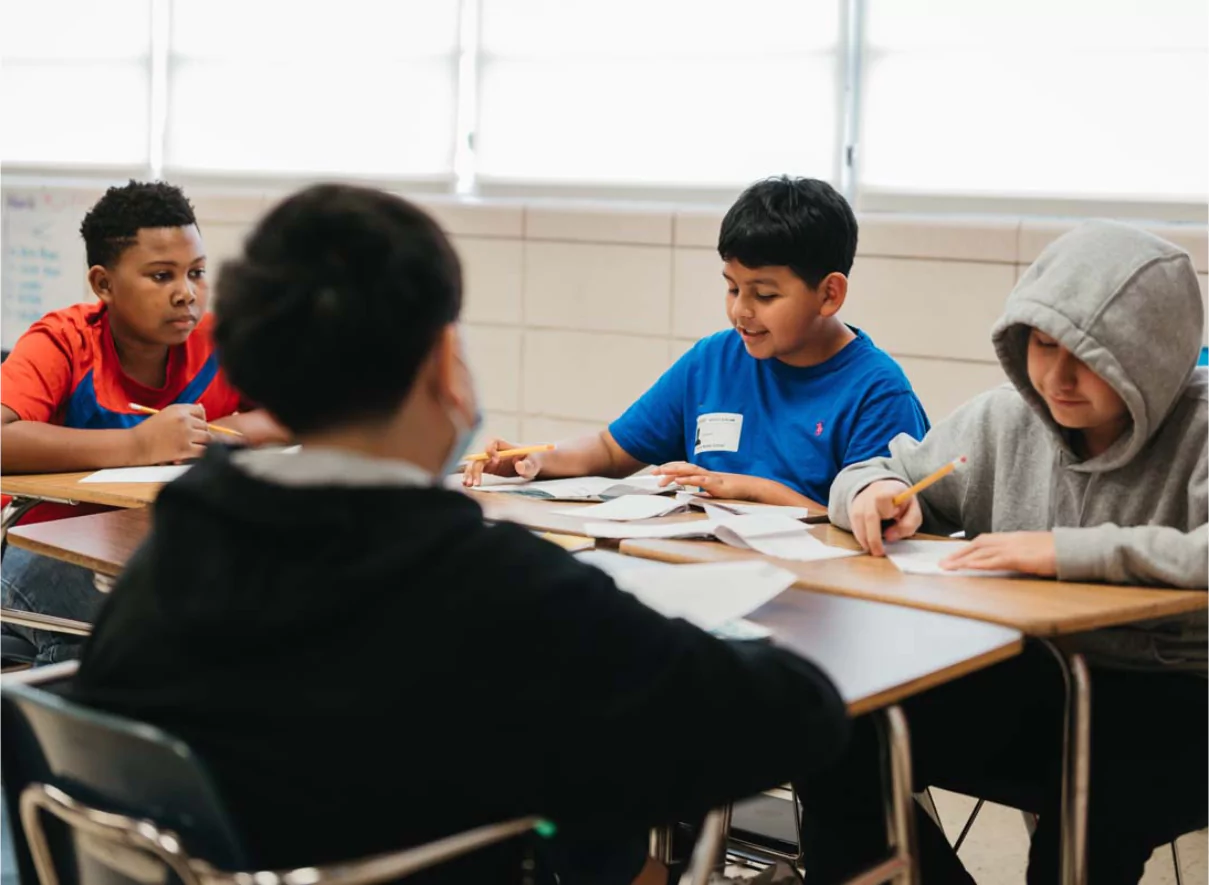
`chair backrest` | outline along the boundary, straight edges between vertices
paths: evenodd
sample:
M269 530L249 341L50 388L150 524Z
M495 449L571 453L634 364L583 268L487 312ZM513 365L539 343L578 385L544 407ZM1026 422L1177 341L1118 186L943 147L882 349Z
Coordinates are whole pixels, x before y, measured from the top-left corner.
M20 813L20 797L29 786L39 784L59 789L93 809L154 821L158 828L174 832L187 852L223 870L245 869L247 859L228 814L203 763L179 740L159 729L85 707L53 691L28 685L4 685L0 689L0 718L3 785L23 882L37 882ZM40 815L61 885L147 884L121 872L90 849L87 837L47 815Z

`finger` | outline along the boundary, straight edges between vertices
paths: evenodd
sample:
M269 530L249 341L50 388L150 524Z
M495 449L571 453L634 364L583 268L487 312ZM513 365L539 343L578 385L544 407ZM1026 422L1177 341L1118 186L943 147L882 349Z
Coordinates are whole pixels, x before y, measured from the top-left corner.
M539 465L531 459L527 457L513 463L513 467L517 475L527 479L533 479L539 471Z
M206 416L204 407L200 403L188 405L187 410L190 415L195 417L204 421Z
M956 569L963 570L1004 570L1010 567L1009 559L1002 553L996 552L988 555L971 558L961 563Z
M684 462L672 462L659 466L655 471L656 474L663 476L674 476L689 473L699 472L700 468L694 465Z
M897 533L897 540L915 535L922 523L922 511L916 499L912 499L906 511L898 520L895 526Z
M474 487L480 484L485 462L469 462L465 467L463 474L463 485L467 487Z
M863 515L864 542L863 546L870 554L883 557L885 553L883 544L880 513L873 509L869 509Z
M965 568L987 568L986 563L998 560L1002 556L999 551L992 549L979 549L972 546L947 558L940 563L941 567L954 569Z

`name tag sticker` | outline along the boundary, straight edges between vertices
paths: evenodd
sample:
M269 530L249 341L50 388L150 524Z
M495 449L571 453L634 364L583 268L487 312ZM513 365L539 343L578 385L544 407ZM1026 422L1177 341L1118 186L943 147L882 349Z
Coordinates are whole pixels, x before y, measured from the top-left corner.
M710 413L698 415L694 448L694 455L706 452L738 452L744 415L736 413Z

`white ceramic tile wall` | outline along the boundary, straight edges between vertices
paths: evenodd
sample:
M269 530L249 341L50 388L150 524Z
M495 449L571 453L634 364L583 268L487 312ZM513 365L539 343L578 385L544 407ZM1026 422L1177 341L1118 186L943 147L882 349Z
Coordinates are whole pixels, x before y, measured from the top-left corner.
M947 357L952 359L994 361L989 332L1015 282L1014 265L941 260L866 257L857 259L852 271L848 298L840 315L848 322L864 329L879 346L897 356Z
M576 421L564 419L535 416L527 416L522 419L520 439L537 443L570 439L596 433L607 425L608 421Z
M524 336L525 351L522 406L524 414L607 422L619 415L631 402L648 388L669 365L668 339L599 333L552 331L528 329Z
M524 249L522 240L454 235L452 239L461 260L464 286L463 318L466 322L500 324L520 326L523 320L522 299L524 276Z
M464 265L466 345L487 412L484 432L519 441L556 439L593 430L614 418L698 338L726 327L721 265L715 249L724 207L686 208L509 200L477 200L425 195L416 198L451 235ZM989 331L1017 277L1047 244L1077 221L981 217L945 218L871 214L862 216L859 250L844 319L866 329L878 344L900 359L934 422L978 392L1003 381L989 343ZM283 195L264 191L190 191L206 241L214 279L222 260L235 254L256 220ZM1150 228L1191 253L1209 312L1209 239L1204 225L1161 225Z
M638 335L665 337L669 334L672 264L671 247L526 241L525 246L524 314L527 327L628 333Z
M676 248L673 252L673 279L672 334L680 338L698 338L728 327L725 310L726 296L726 283L722 276L722 262L715 249L691 248Z
M943 359L908 357L900 357L899 361L911 382L931 422L935 424L947 417L958 407L981 392L1003 384L1007 379L998 363L957 362Z
M525 217L525 238L531 240L547 240L601 243L656 245L672 245L673 214L670 209L629 208L624 205L607 214L601 213L597 207L569 204L552 205L539 203L528 206Z
M212 223L199 217L199 223L206 252L208 282L213 287L218 279L221 266L226 260L237 257L241 252L244 240L251 231L251 225L245 222L220 222Z
M475 380L480 406L485 409L511 413L520 412L520 379L522 375L522 358L521 354L522 330L518 328L483 326L464 324L462 328L462 339L471 371Z

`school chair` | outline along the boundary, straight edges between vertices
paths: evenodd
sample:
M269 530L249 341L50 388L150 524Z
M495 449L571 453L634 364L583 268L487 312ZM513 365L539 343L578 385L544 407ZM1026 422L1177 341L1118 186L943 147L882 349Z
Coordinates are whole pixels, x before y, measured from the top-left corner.
M62 618L0 606L0 623L11 623L31 629L85 636L91 635L91 625L74 619ZM36 655L36 648L25 638L9 634L0 634L0 671L7 672L15 669L32 666ZM14 499L9 500L0 513L0 556L7 547L7 530L18 522L29 509L40 502L36 499ZM99 584L98 589L105 591Z
M414 848L324 866L277 871L247 871L247 854L206 767L184 742L155 727L73 703L61 694L78 665L72 661L15 674L0 684L0 749L4 788L21 882L47 885L243 885L365 885L399 879L481 848L549 827L541 818L527 817L481 827ZM704 885L721 847L721 814L713 811L693 857L692 885Z

